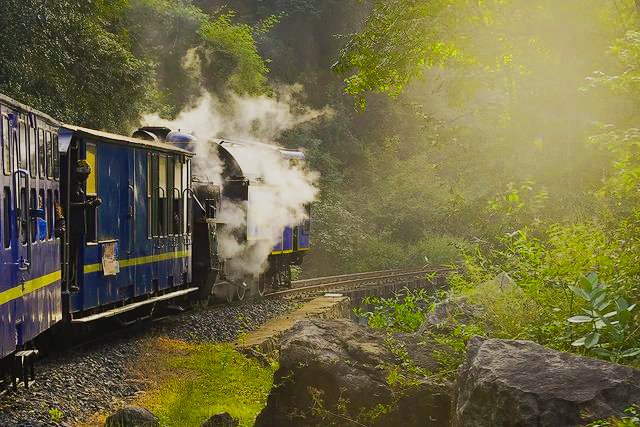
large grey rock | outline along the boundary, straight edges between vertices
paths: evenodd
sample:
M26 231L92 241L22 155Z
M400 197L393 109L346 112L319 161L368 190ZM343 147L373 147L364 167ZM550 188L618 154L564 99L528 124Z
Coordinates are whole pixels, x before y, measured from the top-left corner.
M614 415L623 416L623 410L640 401L640 371L624 366L552 350L529 341L486 339L475 337L467 345L467 360L459 369L455 421L455 425L468 427L477 426L527 427L532 426L574 426L583 425L597 418L604 418Z
M146 409L136 406L125 406L117 411L106 419L105 427L159 427L160 425L158 420L153 413Z
M219 413L212 416L201 425L201 427L237 427L239 424L239 420L234 418L228 413L224 412L225 413Z
M297 323L282 337L280 353L280 367L274 376L274 386L269 395L267 405L257 418L255 427L278 426L338 426L355 425L352 420L368 426L445 426L450 424L452 385L422 379L412 383L394 376L394 372L406 373L408 359L399 356L402 351L390 351L386 335L363 327L347 320L331 320L309 319ZM440 367L429 355L429 351L419 344L419 337L402 335L395 338L417 366L434 371Z

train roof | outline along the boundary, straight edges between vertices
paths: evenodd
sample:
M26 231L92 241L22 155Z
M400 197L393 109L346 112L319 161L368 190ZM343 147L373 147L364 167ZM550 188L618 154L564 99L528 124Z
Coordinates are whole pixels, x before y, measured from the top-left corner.
M27 112L31 112L40 117L44 118L56 126L60 126L60 122L53 118L49 115L36 109L31 107L5 95L0 93L0 103L5 104L15 109L21 110Z
M183 149L171 144L135 138L82 127L67 124L63 124L60 129L61 149L62 152L62 142L64 131L65 129L74 133L90 137L98 138L112 142L138 147L159 150L167 152L178 153L193 156L192 152Z

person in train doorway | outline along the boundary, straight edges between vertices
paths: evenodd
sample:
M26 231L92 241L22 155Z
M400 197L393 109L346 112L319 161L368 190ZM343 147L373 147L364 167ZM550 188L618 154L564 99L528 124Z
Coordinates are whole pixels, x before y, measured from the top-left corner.
M95 215L93 208L100 206L102 202L100 198L96 196L87 196L84 189L85 184L92 171L91 165L85 159L81 159L76 162L76 165L73 171L72 184L70 191L70 220L71 242L78 242L88 235L86 228L88 223L87 218L90 215ZM69 289L72 292L78 292L79 288L77 284L77 270L79 251L79 245L76 244L74 250L71 251L71 272L72 276ZM79 225L84 223L84 227Z

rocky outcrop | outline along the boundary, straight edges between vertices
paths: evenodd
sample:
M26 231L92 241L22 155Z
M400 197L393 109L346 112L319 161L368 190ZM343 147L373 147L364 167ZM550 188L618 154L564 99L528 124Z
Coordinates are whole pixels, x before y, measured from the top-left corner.
M583 425L595 419L613 416L623 416L623 410L640 401L640 371L624 366L552 350L529 341L483 339L475 337L467 345L467 359L460 368L456 394L455 425L468 427L483 426L574 426Z
M257 418L255 427L278 426L327 426L331 425L404 426L445 426L449 424L452 389L451 385L425 380L412 380L409 373L412 369L421 368L433 371L438 369L439 365L424 348L418 345L418 338L413 336L397 336L390 342L385 334L370 330L347 320L328 320L311 319L298 322L282 337L280 355L280 367L274 377L274 386L269 396L267 405Z
M224 411L224 413L215 414L202 424L201 427L237 427L239 424L239 420L234 418L228 413Z
M158 420L153 413L146 409L136 406L125 406L117 411L106 419L105 427L159 427L160 425Z

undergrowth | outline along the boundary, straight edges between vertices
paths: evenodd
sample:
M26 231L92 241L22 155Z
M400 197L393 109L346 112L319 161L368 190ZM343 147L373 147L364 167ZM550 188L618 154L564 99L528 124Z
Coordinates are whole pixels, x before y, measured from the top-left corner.
M165 426L198 426L215 413L226 412L239 419L241 426L252 426L257 415L265 405L267 396L272 385L273 374L276 368L275 364L266 368L255 360L247 357L238 352L230 344L213 344L207 343L195 344L173 341L164 341L158 346L154 346L154 359L157 385L147 394L142 403L159 417L161 424Z

